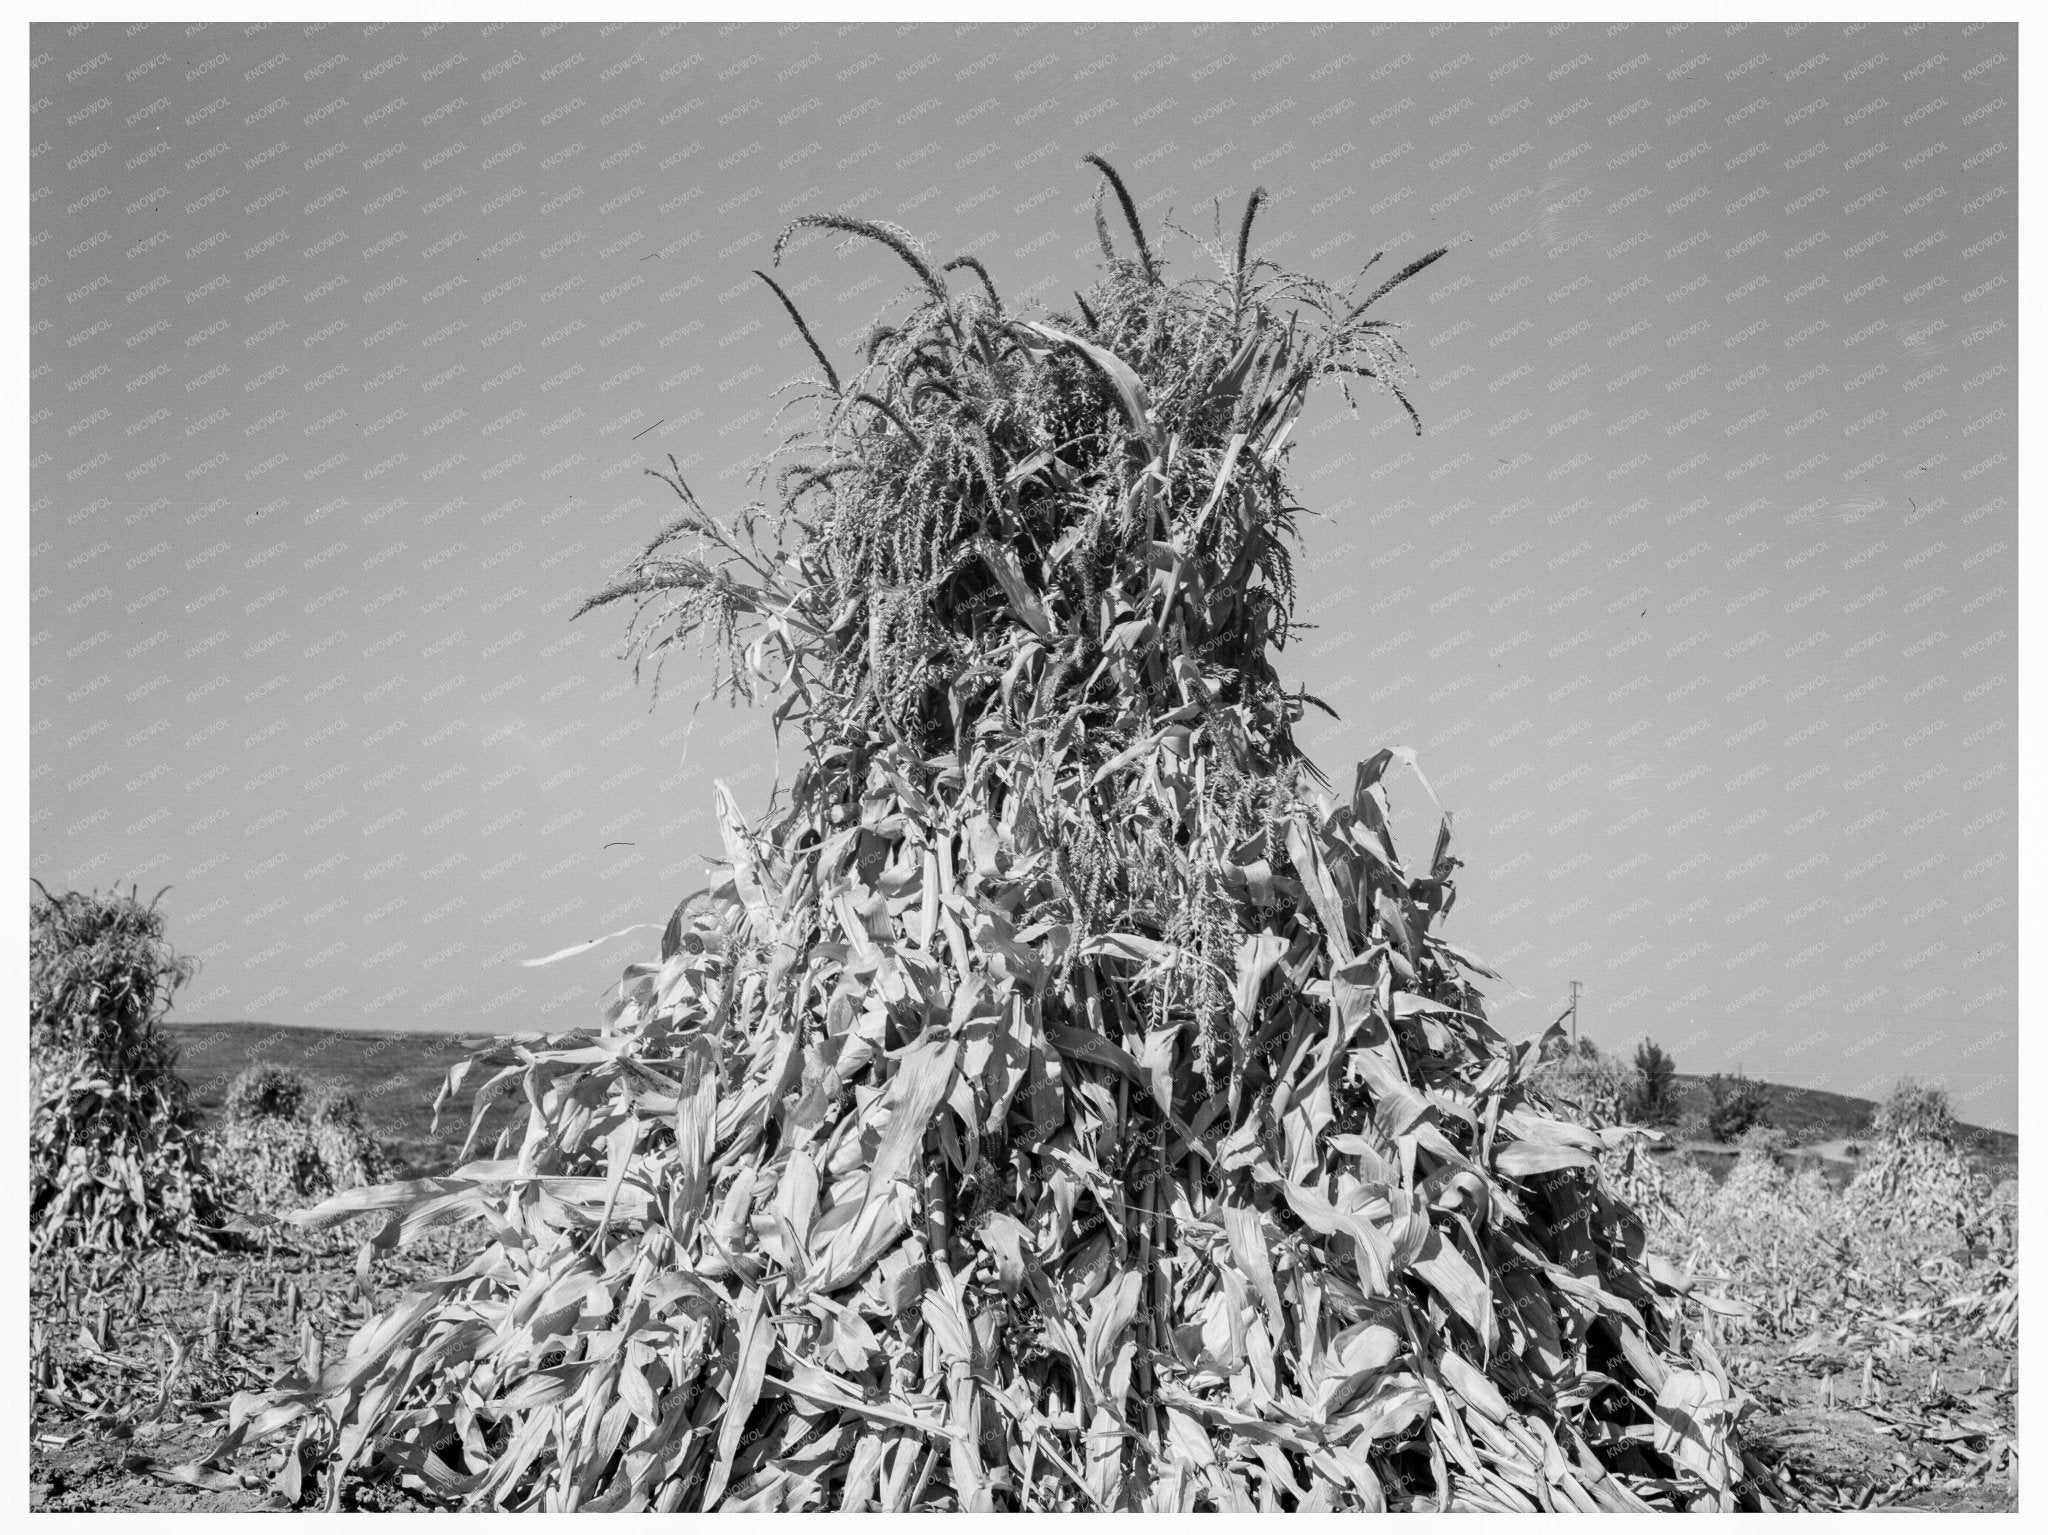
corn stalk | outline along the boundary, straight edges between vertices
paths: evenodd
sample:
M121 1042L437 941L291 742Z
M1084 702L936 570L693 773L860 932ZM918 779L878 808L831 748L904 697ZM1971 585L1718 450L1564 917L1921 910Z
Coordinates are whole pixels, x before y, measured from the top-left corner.
M312 1229L371 1213L385 1220L370 1257L453 1221L476 1225L474 1261L383 1309L340 1357L239 1400L218 1453L285 1436L315 1451L331 1508L350 1469L398 1475L447 1505L523 1509L1632 1509L1755 1504L1758 1488L1734 1430L1738 1396L1595 1164L1629 1135L1562 1119L1529 1090L1539 1047L1509 1044L1485 1022L1480 966L1442 933L1454 896L1447 815L1424 862L1396 852L1387 773L1413 753L1381 750L1333 794L1293 740L1308 698L1282 685L1273 658L1293 631L1291 436L1313 386L1364 378L1399 394L1400 348L1370 306L1441 251L1355 296L1249 255L1251 206L1216 279L1167 282L1118 181L1140 259L1115 256L1072 315L1008 316L985 269L959 294L903 232L833 214L798 222L886 246L917 275L910 315L878 332L859 372L806 380L813 424L791 437L768 499L721 523L673 476L681 514L594 606L633 600L640 657L704 636L740 695L776 690L807 751L783 814L754 826L719 787L726 858L712 886L676 908L653 959L630 966L601 1027L505 1040L450 1072L443 1102L470 1089L474 1128L501 1094L529 1104L525 1137L442 1177L343 1193L297 1218Z
M175 1235L210 1241L208 1227L217 1217L214 1185L205 1168L185 1085L176 1072L176 1052L160 1026L175 991L195 970L163 941L164 916L130 895L68 892L53 897L38 883L30 920L30 1221L33 1249L38 1255L70 1246L96 1251L141 1247Z

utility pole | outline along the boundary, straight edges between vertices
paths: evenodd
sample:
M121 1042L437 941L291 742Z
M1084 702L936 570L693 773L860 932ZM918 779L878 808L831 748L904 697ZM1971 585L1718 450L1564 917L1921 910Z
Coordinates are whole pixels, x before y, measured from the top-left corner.
M1573 1050L1576 1054L1578 1042L1578 1000L1583 984L1574 980L1569 983L1571 988L1570 1014L1571 1018L1571 1038Z

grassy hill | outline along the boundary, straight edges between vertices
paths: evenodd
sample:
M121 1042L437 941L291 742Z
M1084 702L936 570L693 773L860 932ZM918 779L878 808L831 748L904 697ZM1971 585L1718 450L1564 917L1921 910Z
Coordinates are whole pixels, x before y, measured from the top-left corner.
M203 1114L218 1113L231 1078L248 1066L263 1062L294 1067L307 1077L353 1093L383 1142L420 1174L448 1168L468 1129L468 1094L449 1104L438 1137L432 1130L432 1106L449 1067L466 1058L480 1036L288 1026L240 1021L215 1023L178 1023L168 1026L181 1051L181 1069ZM1867 1099L1765 1082L1770 1118L1797 1145L1812 1146L1854 1139L1865 1134L1875 1105ZM1965 1125L1965 1144L1979 1170L1995 1177L2017 1176L2018 1136L2006 1132ZM500 1127L524 1125L523 1101L493 1108L481 1144L486 1155ZM1706 1079L1680 1074L1676 1080L1680 1113L1705 1108Z
M1769 1123L1786 1133L1792 1146L1818 1146L1846 1141L1854 1142L1867 1135L1875 1101L1813 1089L1763 1081ZM1968 1125L1960 1125L1962 1146L1977 1170L1994 1179L2018 1175L2018 1136L2014 1133ZM1708 1102L1707 1078L1680 1073L1675 1080L1679 1116L1705 1112Z

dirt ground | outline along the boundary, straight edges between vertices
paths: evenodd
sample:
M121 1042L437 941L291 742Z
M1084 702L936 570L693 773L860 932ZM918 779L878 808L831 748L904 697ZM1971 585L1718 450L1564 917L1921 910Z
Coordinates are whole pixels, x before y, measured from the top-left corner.
M1892 1350L1846 1346L1834 1339L1762 1344L1729 1350L1736 1379L1758 1399L1758 1409L1744 1424L1748 1444L1768 1461L1788 1471L1802 1490L1832 1489L1865 1506L1936 1511L2017 1511L2016 1466L2005 1448L2017 1434L2016 1354L2010 1344L1994 1347L1972 1340L1947 1341L1925 1333ZM1867 1396L1862 1369L1871 1362Z
M332 1357L367 1317L369 1303L356 1286L352 1247L345 1239L321 1243L279 1241L241 1253L159 1249L93 1264L45 1262L33 1274L31 1296L30 1507L37 1511L150 1510L244 1512L287 1508L267 1487L278 1452L253 1453L203 1487L176 1480L173 1469L200 1461L220 1438L233 1393L267 1386L285 1369L303 1359L311 1338ZM411 1279L441 1265L433 1249L381 1261L370 1276L380 1305ZM413 1500L396 1490L366 1489L363 1508L409 1506Z

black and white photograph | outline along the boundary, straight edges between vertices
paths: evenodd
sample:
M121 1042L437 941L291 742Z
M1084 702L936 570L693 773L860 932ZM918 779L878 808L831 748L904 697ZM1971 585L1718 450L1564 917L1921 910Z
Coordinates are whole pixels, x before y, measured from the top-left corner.
M558 21L505 8L391 22L225 9L230 18L28 21L26 711L28 1509L37 1512L1841 1513L2018 1514L2021 741L2019 25L2004 19L1392 18L1349 12L806 10Z

